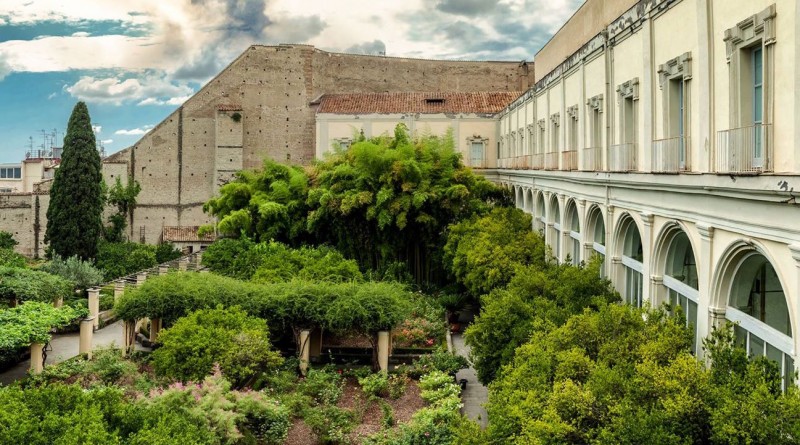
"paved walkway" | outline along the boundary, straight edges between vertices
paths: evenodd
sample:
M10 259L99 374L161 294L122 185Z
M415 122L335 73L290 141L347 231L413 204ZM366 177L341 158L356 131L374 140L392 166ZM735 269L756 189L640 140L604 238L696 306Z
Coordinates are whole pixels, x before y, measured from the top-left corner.
M47 357L45 366L56 364L78 355L79 347L79 333L72 333L54 336L49 344L52 350L47 352ZM93 336L93 349L109 346L113 344L120 348L123 341L123 328L122 321L117 321L95 332ZM0 374L0 384L8 384L25 376L30 367L30 360L28 359L5 371Z
M488 399L488 389L478 381L476 371L471 367L460 371L456 375L456 379L467 379L467 384L466 388L462 393L462 399L463 403L462 414L479 423L482 428L486 428L488 421L488 414L484 407ZM453 334L452 337L454 352L459 355L469 358L470 349L465 343L462 334Z

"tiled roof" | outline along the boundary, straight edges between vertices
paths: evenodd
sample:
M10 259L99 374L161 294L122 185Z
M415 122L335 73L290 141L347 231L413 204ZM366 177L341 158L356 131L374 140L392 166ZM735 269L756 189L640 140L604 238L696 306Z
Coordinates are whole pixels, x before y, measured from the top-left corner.
M164 242L213 242L216 238L214 234L210 233L200 237L198 235L199 226L165 226L163 228L162 237Z
M243 109L241 105L225 104L219 104L221 105L217 105L217 110L220 111L240 111Z
M327 94L322 97L317 113L345 114L398 113L421 113L425 114L442 113L495 113L499 112L524 92L406 92L404 93L362 93L340 94Z

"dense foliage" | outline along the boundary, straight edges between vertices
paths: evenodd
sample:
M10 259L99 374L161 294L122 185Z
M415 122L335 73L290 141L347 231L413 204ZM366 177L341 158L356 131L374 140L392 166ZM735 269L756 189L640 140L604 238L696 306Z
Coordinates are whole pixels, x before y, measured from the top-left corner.
M84 316L87 312L68 306L56 308L51 304L29 301L10 309L0 310L0 350L9 350L27 346L33 343L46 343L50 340L52 328L63 327L79 317Z
M102 228L101 216L103 211L102 167L87 107L84 102L78 102L74 108L69 120L65 137L61 162L56 170L50 193L50 201L47 211L47 223L45 239L50 252L66 258L77 256L84 260L95 258Z
M105 227L104 234L105 240L111 242L124 242L124 232L127 225L127 220L131 217L137 202L137 197L141 190L141 185L130 177L124 186L120 177L117 177L115 183L107 192L105 199L108 204L116 208L116 211L111 213L108 218L108 226Z
M136 273L142 270L156 266L158 262L156 255L156 246L126 242L115 243L107 242L101 242L98 247L98 252L95 263L97 267L103 271L106 279L110 280Z
M288 410L259 393L232 391L228 382L218 374L205 378L202 383L186 385L176 384L164 389L153 390L147 397L128 398L120 388L97 385L89 389L76 385L51 384L24 389L20 387L0 387L0 403L4 408L0 413L0 443L38 445L124 444L129 445L205 445L228 444L238 445L253 444L278 445L283 443L290 425Z
M533 266L538 269L545 268L547 261L547 251L543 238L531 230L532 224L530 216L516 208L496 208L489 214L472 218L451 226L444 250L446 263L455 277L476 297L506 285L514 276L518 268L524 266Z
M13 249L18 243L13 237L11 233L4 231L0 231L0 249Z
M284 244L275 241L255 243L246 238L234 239L227 238L213 243L203 254L203 264L209 267L212 271L225 276L264 283L282 282L297 279L320 281L360 281L364 278L355 261L345 259L337 250L327 247L305 247L293 249Z
M44 272L28 269L5 267L0 267L0 299L9 302L35 301L52 303L60 298L71 296L74 288L74 282L61 277Z
M9 248L0 248L0 266L8 267L21 268L25 268L27 265L27 261L25 257L20 254L16 253L13 249Z
M800 429L800 398L795 387L782 395L779 374L775 366L764 359L749 361L743 350L733 348L732 333L722 330L714 333L710 350L711 367L707 368L690 353L691 335L680 319L671 319L662 311L646 311L625 306L608 305L595 312L591 311L572 317L563 326L547 331L536 331L530 341L518 349L513 361L504 367L500 377L490 386L489 418L491 439L504 443L587 444L696 443L723 444L733 443L778 444L795 443Z
M262 373L276 367L282 360L279 354L272 349L269 339L267 325L264 320L248 316L241 309L235 308L225 309L220 308L196 311L177 321L175 325L159 334L160 347L153 353L153 363L157 373L180 381L199 380L210 374L214 366L218 365L225 376L237 387L241 387L255 379Z
M412 273L418 283L443 282L445 277L442 255L448 225L489 210L493 204L509 204L509 197L502 189L475 175L461 163L460 154L454 150L452 134L442 138L431 136L412 141L401 124L396 130L394 138L384 137L357 142L348 151L338 151L308 170L266 162L261 173L244 172L220 190L220 195L207 203L204 209L220 219L219 232L235 236L244 235L259 241L279 240L296 246L307 240L334 246L348 257L356 259L363 269L386 270L399 263Z
M227 307L238 306L250 315L265 319L271 329L280 331L289 327L304 328L319 327L338 333L350 333L355 332L372 333L394 327L408 315L412 298L407 290L401 285L393 283L330 283L299 281L265 284L250 283L212 274L182 273L171 273L166 275L151 278L140 287L127 291L115 307L115 311L120 318L130 320L148 317L162 319L167 325L195 310L214 308L220 305Z
M39 266L39 270L61 277L74 283L75 287L79 289L85 289L102 284L104 277L103 272L98 269L89 261L83 261L76 256L64 259L55 254L51 260Z

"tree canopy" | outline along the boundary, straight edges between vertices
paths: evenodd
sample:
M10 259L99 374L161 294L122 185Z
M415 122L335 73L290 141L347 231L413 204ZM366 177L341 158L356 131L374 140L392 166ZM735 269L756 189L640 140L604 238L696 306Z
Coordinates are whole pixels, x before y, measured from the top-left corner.
M460 154L454 150L452 135L442 137L426 136L412 140L402 126L398 126L393 137L382 137L356 142L349 150L336 152L306 170L266 161L261 172L241 172L234 181L221 188L220 195L206 203L205 210L219 219L218 230L224 234L236 236L243 234L257 241L279 240L297 246L304 242L333 245L348 257L357 260L363 269L385 270L398 262L405 265L419 283L443 282L445 277L442 254L448 226L465 218L489 211L494 205L511 203L507 192L473 173L462 164Z
M84 260L93 259L97 253L97 245L102 233L102 223L101 216L103 211L102 166L87 106L84 102L78 102L73 110L68 123L61 161L55 175L50 194L50 201L47 211L47 223L45 241L49 246L49 251L65 258L77 256Z

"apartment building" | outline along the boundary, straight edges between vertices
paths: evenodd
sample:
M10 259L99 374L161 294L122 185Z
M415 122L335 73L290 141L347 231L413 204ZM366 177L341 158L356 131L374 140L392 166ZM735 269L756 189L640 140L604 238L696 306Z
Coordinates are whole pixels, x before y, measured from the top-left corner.
M629 304L658 306L665 302L681 305L687 323L695 328L695 349L702 355L702 339L725 319L736 323L736 337L751 355L764 355L778 362L785 377L795 370L800 318L800 215L794 187L800 188L800 157L797 140L800 118L799 28L800 8L795 0L588 0L536 56L535 85L502 111L499 119L497 168L485 171L488 177L513 189L518 206L534 216L534 228L542 232L558 260L578 262L599 254L604 260L604 271Z

